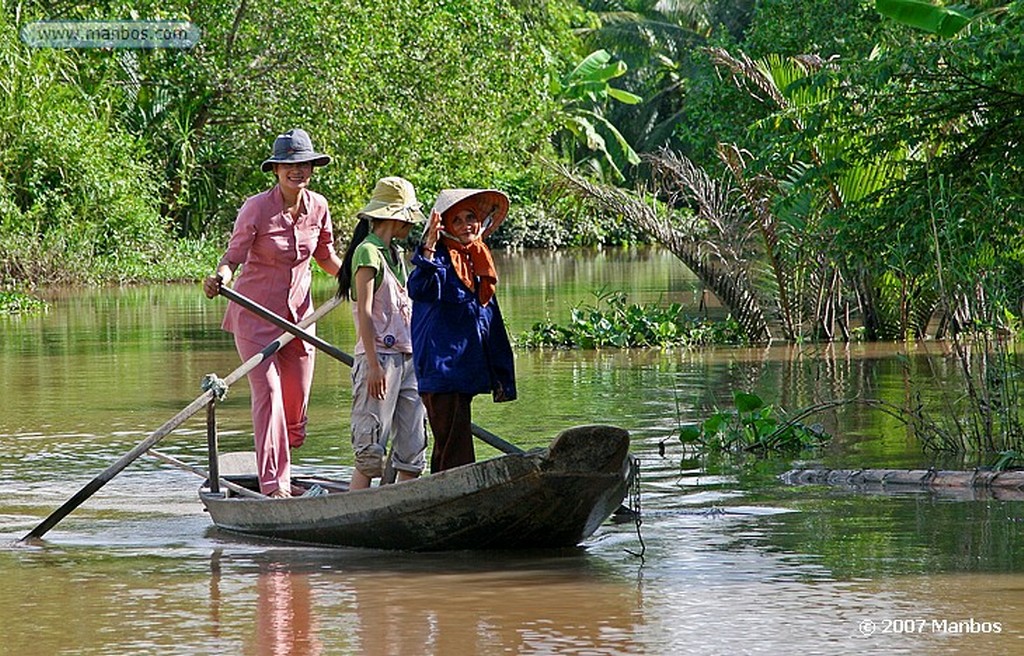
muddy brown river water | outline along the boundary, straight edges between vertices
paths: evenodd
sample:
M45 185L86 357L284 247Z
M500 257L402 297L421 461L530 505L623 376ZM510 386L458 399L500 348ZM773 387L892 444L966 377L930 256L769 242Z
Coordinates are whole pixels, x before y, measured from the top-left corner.
M692 460L673 435L682 422L699 420L741 387L789 408L805 404L823 391L899 399L904 383L900 344L653 351L516 352L521 400L498 406L481 397L474 405L475 422L525 448L546 444L560 428L579 423L612 423L629 429L641 464L642 525L607 524L579 548L559 552L418 554L317 548L245 540L214 531L197 498L198 478L143 456L48 533L43 544L25 545L16 541L107 466L198 395L203 374L230 372L238 362L229 338L218 330L224 300L207 301L196 286L166 285L123 289L51 290L49 313L0 321L0 654L51 656L55 654L847 654L857 651L892 654L1020 653L1024 646L1024 504L990 498L963 500L918 491L895 495L781 486L771 476L727 475ZM572 304L591 302L596 289L624 289L635 301L676 300L690 304L699 293L692 278L665 252L640 250L566 254L526 253L500 259L502 307L515 333L546 317L563 322ZM810 461L835 466L926 466L931 463L898 422L851 408L824 418L837 436L831 447ZM296 465L347 474L351 463L347 426L351 387L347 369L321 356L310 411L310 437L295 457ZM248 386L239 383L219 409L223 448L248 448ZM201 466L206 443L199 416L163 440L160 449ZM349 308L341 307L320 326L320 336L348 351L354 342ZM319 281L317 299L331 295L330 280ZM939 357L919 345L909 358Z

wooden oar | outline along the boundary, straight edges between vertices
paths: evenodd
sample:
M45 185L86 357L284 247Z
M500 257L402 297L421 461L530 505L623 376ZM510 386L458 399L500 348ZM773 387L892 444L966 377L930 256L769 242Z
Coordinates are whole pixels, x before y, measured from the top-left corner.
M98 475L24 537L20 541L40 538L60 521L135 460L189 418L204 408L215 395L217 391L208 389L191 403L138 444L120 459ZM292 334L285 334L269 344L259 353L253 356L222 380L228 388L288 343L294 338ZM311 325L336 307L342 302L334 296L298 325L305 327Z
M297 325L283 318L272 311L230 288L222 286L219 293L224 297L266 320L293 336L309 343L347 365L351 367L354 361L353 357L306 330L301 324ZM342 299L336 297L332 299L340 303Z
M305 330L301 326L290 322L234 290L226 287L222 287L220 293L230 300L270 322L277 327L311 344L331 356L349 366L353 364L353 357ZM524 453L524 450L475 424L471 424L472 434L491 446L507 454L513 454Z
M160 451L150 448L148 454L155 457L160 460L184 470L193 473L202 478L209 479L211 474L201 468L191 465ZM267 499L267 496L221 478L219 478L219 483L221 486L231 490L242 496L259 499Z

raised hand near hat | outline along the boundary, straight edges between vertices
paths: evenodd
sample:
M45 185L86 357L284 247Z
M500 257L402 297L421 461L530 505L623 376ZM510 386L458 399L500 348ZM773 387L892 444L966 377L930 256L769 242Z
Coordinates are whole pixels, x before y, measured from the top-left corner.
M442 218L440 213L436 209L431 211L430 219L423 235L423 249L426 255L432 256L435 251L436 246L442 226Z

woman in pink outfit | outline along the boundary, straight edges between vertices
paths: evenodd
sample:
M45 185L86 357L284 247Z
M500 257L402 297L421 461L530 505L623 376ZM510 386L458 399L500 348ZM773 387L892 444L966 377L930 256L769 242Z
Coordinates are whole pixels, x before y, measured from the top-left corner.
M227 250L217 266L216 273L204 280L204 293L210 298L217 296L220 286L229 284L237 267L243 266L234 289L294 324L312 314L310 258L314 259L328 274L336 275L342 265L333 246L333 230L326 198L308 189L314 167L329 164L331 157L315 152L307 132L295 128L275 138L272 156L262 163L263 172L273 171L278 183L269 190L248 198L239 211ZM314 363L314 347L296 338L249 373L256 454L261 492L275 498L291 496L290 447L299 447L305 439L306 413ZM244 362L281 334L271 323L236 305L230 303L221 327L234 334L236 348Z

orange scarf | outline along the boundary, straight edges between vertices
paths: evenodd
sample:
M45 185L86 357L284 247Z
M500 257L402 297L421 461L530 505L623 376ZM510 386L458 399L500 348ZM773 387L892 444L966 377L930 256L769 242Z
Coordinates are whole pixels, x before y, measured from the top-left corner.
M493 297L498 278L496 269L489 248L480 240L475 240L468 244L463 244L457 240L444 236L443 240L448 249L455 273L462 282L470 289L478 292L478 297L481 304L486 306ZM477 284L479 278L479 289Z

